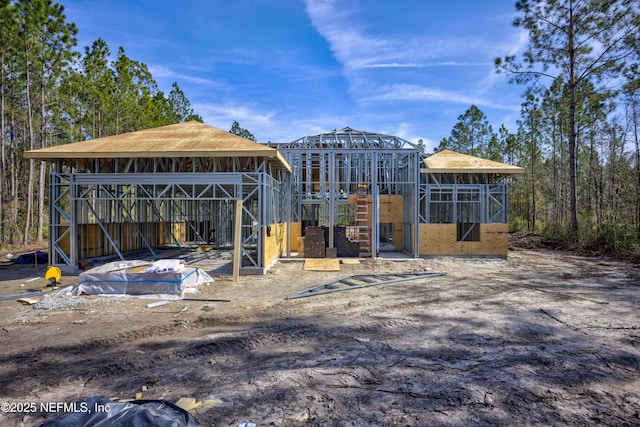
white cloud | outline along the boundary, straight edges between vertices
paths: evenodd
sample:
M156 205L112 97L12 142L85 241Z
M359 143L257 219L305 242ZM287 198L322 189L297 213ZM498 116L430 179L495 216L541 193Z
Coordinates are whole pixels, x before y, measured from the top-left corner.
M314 27L328 42L331 50L338 61L347 69L355 69L367 64L372 53L386 51L390 47L387 41L365 35L364 29L355 16L356 8L354 3L346 0L338 2L331 0L306 0L307 13Z
M529 41L529 33L525 30L520 30L516 31L514 38L506 43L502 45L502 49L507 52L508 55L514 55L519 53L523 51L526 47Z
M152 65L154 64L148 66L149 70L154 78L155 80L164 79L178 82L178 84L182 89L183 82L187 82L201 86L205 86L210 89L213 88L218 90L227 88L226 84L212 79L199 77L200 76L173 72L171 68L161 65Z
M492 65L492 63L486 62L467 62L445 61L437 61L433 62L427 62L419 63L413 62L401 63L397 62L385 63L372 63L365 66L367 68L426 68L450 66L451 67L468 67L483 66Z
M349 86L349 94L361 105L373 100L448 102L471 104L509 110L516 109L520 107L494 101L496 95L490 95L495 86L506 81L505 77L496 75L493 65L493 58L502 52L509 55L521 52L528 40L528 32L514 29L513 35L503 40L492 40L487 37L472 35L461 37L442 36L438 37L410 32L382 36L375 25L366 23L359 14L358 3L351 0L306 0L306 10L312 25L328 43L330 50L343 67L343 73ZM446 80L441 80L437 88L425 81L430 77L425 73L420 75L418 69L445 67L487 69L486 77L479 79L470 74L466 74L456 80L455 75L445 75ZM471 89L464 93L446 88L463 86ZM416 69L413 73L402 73L402 69ZM512 19L505 14L501 20Z
M484 38L475 36L459 37L440 37L411 35L381 36L373 35L375 27L372 25L368 26L359 19L357 6L353 1L343 0L306 0L307 13L313 26L327 41L331 50L336 58L344 67L346 71L350 71L367 68L395 68L404 67L419 68L439 66L465 66L492 65L486 61L459 61L443 58L467 57L491 57L497 52L506 52L510 54L520 51L528 33L519 32L516 40L510 40L506 43L489 42Z
M418 101L459 103L469 105L474 105L509 110L519 110L518 106L499 103L481 97L477 97L452 91L442 89L409 84L397 84L395 85L385 86L378 89L379 94L370 96L366 99L369 101Z
M385 128L381 130L381 134L382 133L395 136L415 144L419 144L418 143L421 138L424 144L427 148L431 142L426 138L422 136L416 135L415 127L413 124L405 122L401 122L394 126Z
M261 111L253 106L228 103L224 104L212 103L207 102L203 103L193 103L193 109L201 115L205 123L224 130L230 129L234 121L238 121L241 127L248 129L251 132L259 139L257 133L259 129L269 128L273 124L272 120L276 112L266 111Z
M259 106L230 102L219 104L213 103L196 103L193 108L202 116L205 123L226 131L230 129L234 121L238 121L241 127L250 131L259 142L289 142L308 135L321 133L348 125L349 119L338 116L317 116L307 119L302 119L295 117L284 117L280 114L273 111L266 111Z

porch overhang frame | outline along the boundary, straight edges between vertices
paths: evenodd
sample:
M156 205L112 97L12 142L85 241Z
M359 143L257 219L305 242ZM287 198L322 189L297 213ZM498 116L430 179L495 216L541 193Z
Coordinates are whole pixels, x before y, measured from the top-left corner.
M274 200L280 197L269 192L284 193L284 188L280 181L269 175L268 171L274 172L268 161L258 159L254 164L263 172L218 172L214 173L192 172L118 173L97 173L90 171L72 171L68 162L61 160L53 162L50 174L50 192L52 199L50 206L50 226L49 241L51 250L50 263L57 265L76 265L80 259L78 251L78 225L85 222L87 217L102 230L118 257L124 260L124 255L118 248L117 242L110 234L105 224L106 219L92 206L102 203L112 207L103 209L120 211L126 222L135 224L135 216L146 210L153 219L161 221L172 221L160 213L158 206L172 205L171 209L179 213L178 203L234 200L241 199L243 203L243 239L241 249L244 269L264 271L262 252L263 244L260 230L267 219L263 212L254 212L250 207L254 200L270 198ZM143 159L130 159L124 163L117 160L108 163L122 165L125 170L147 168L135 165ZM286 219L278 206L275 212L268 219L280 222ZM143 245L154 255L153 246L149 241ZM136 201L125 207L123 200L132 198ZM100 168L104 163L97 160L90 163ZM136 228L136 232L144 241L144 233ZM268 188L263 188L265 183L269 183ZM64 249L66 241L69 249Z

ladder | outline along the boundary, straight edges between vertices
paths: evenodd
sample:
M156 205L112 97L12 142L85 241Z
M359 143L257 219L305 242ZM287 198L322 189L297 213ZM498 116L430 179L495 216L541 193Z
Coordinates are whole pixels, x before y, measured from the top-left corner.
M356 196L355 225L354 223L355 237L353 240L359 244L360 252L360 256L367 257L371 256L371 247L370 236L369 217L368 206L367 187L365 184L360 184L357 189Z

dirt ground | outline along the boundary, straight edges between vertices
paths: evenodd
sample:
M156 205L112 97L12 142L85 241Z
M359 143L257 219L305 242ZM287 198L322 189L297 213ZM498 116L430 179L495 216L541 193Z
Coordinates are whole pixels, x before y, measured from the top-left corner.
M146 308L152 299L77 296L63 309L37 309L14 300L0 301L0 402L24 403L69 402L99 394L114 399L144 398L176 401L181 397L195 397L198 406L190 412L205 426L236 426L242 422L280 426L640 425L640 268L618 260L537 249L513 249L507 258L439 258L397 261L381 259L363 260L357 265L342 264L339 272L304 271L302 262L279 262L266 276L243 276L237 284L222 275L192 297L226 299L231 302L174 301L162 307ZM355 273L446 271L442 276L288 300L287 296ZM7 266L0 268L0 295L21 293L46 286L32 266ZM4 411L0 416L0 425L34 425L48 414ZM77 276L64 275L63 286L77 283Z

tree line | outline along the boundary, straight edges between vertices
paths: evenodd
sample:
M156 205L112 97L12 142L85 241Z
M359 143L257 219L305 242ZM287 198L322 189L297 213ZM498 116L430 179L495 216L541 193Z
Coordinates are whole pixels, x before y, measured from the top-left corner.
M107 42L101 39L95 41L82 52L77 52L77 26L66 19L63 6L50 0L0 0L0 195L0 241L4 244L25 244L44 241L47 224L47 163L29 161L23 158L24 151L192 120L203 121L193 110L188 99L175 82L167 96L161 91L146 65L127 56L124 49L120 46L113 60Z
M447 138L443 138L436 150L449 149L524 167L527 174L512 181L510 196L510 229L524 229L565 240L580 240L618 250L640 252L640 145L638 125L640 113L640 6L634 0L518 0L515 5L517 13L513 25L529 33L528 49L519 57L508 55L495 59L495 71L510 76L512 83L523 85L523 100L516 130L511 131L503 125L495 132L482 111L474 104L463 113ZM47 221L47 163L25 161L23 151L192 120L201 120L176 82L166 96L158 87L146 65L127 56L121 46L113 59L106 41L98 39L78 53L76 25L66 21L63 6L50 0L0 0L0 196L0 244L41 242L45 236ZM255 140L252 134L234 121L230 132Z
M607 250L640 254L640 149L639 130L640 108L640 5L632 0L519 0L516 4L517 15L512 25L527 31L529 35L528 47L521 57L505 56L495 60L496 71L510 76L512 82L524 86L520 118L513 134L502 125L496 134L481 109L473 105L460 116L449 137L444 138L436 150L449 149L525 167L526 174L512 182L510 197L511 230L530 230L556 240L576 242Z

